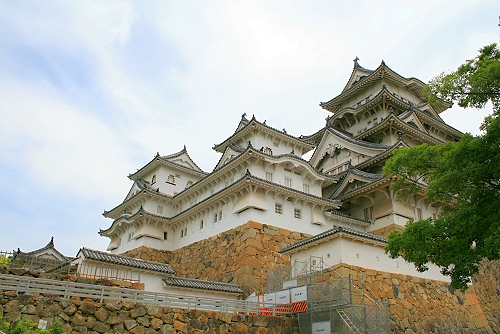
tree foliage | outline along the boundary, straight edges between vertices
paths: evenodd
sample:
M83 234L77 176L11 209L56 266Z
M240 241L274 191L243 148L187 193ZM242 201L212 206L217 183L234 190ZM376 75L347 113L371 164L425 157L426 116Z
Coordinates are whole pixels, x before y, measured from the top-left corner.
M500 111L500 50L495 43L479 49L480 54L473 59L468 60L455 71L448 74L442 73L430 81L425 89L431 104L439 104L443 102L451 103L456 100L460 107L468 107L483 108L488 101L492 101L493 109L497 115Z
M399 199L407 200L413 196L420 196L424 193L428 200L443 205L438 219L427 219L408 222L405 230L392 232L388 237L387 253L392 257L402 256L406 261L414 263L418 271L425 271L429 262L441 267L442 273L451 277L453 287L465 290L471 277L478 272L477 264L484 258L495 260L500 258L500 119L497 115L499 105L498 90L500 86L500 52L493 44L480 50L480 55L473 60L469 60L455 72L432 80L429 89L435 92L434 96L446 100L457 100L461 106L469 106L482 107L488 100L493 102L496 113L486 118L482 125L483 135L476 137L466 133L459 142L451 142L436 146L421 145L414 147L397 150L384 166L384 175L396 177L393 189L397 192Z

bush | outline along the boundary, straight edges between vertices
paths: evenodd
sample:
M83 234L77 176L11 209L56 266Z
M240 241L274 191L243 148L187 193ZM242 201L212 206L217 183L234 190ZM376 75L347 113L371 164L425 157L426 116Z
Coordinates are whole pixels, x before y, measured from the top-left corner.
M7 267L9 265L10 261L10 259L2 255L0 255L0 267Z
M38 329L36 324L26 319L22 319L16 323L11 325L6 321L0 317L0 332L7 334L67 334L63 329L63 324L59 322L56 322L50 326L47 330Z

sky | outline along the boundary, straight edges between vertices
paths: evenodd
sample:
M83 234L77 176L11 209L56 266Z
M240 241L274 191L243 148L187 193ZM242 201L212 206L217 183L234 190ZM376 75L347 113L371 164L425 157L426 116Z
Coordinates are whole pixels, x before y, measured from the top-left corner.
M110 239L98 236L98 231L109 227L112 222L101 214L121 203L132 185L127 176L148 163L158 152L163 155L179 152L185 144L189 154L204 171L211 171L221 156L210 148L232 135L243 113L296 136L311 134L323 127L328 113L317 105L339 94L349 78L355 56L364 68L375 69L384 60L389 67L405 77L416 77L425 82L444 71L452 71L467 59L473 58L482 46L499 42L500 1L496 0L346 1L260 1L16 1L2 0L0 6L0 249L31 251L45 246L53 235L57 250L68 256L74 256L82 246L105 251ZM444 120L460 131L478 134L481 121L492 109L466 110L454 107L440 114Z

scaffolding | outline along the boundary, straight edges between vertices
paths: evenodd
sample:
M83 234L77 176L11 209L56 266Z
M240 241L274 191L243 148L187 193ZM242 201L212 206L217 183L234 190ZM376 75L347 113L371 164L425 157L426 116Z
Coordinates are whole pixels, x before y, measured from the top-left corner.
M344 276L332 267L328 267L323 261L322 257L312 256L304 261L296 261L290 266L284 266L268 271L266 291L270 293L301 287L307 287L307 308L297 312L301 334L332 333L390 333L390 325L387 301L376 301L362 285L363 279L359 274L351 274Z

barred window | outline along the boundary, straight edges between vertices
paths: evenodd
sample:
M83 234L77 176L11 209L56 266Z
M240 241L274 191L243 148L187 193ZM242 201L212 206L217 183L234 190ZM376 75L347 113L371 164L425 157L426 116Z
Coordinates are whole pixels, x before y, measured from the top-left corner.
M279 214L282 214L283 210L282 212L282 204L280 203L275 203L275 212Z

